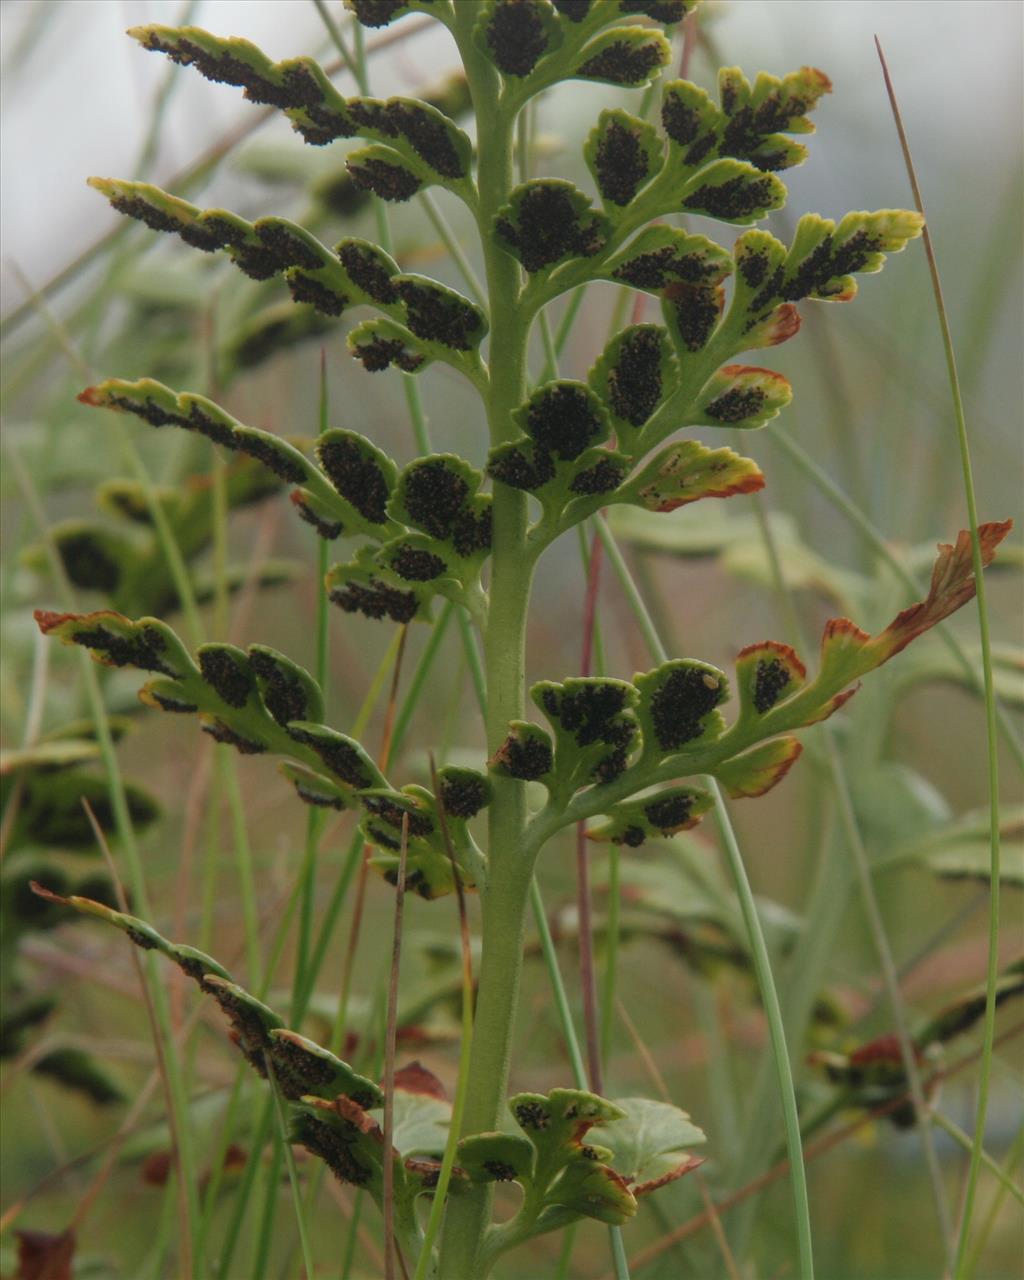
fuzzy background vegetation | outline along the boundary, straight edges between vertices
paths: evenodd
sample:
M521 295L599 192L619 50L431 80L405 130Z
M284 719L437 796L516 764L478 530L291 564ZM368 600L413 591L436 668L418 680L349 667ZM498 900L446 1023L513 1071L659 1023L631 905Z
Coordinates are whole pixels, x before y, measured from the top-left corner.
M800 213L908 205L910 195L871 37L877 31L889 57L922 181L960 358L983 519L1018 513L1021 481L1021 7L998 0L973 3L742 0L707 6L691 76L710 89L718 63L780 74L808 62L827 71L836 91L819 106L809 163L787 175L789 207L769 223L782 237ZM4 316L115 225L106 203L83 185L86 175L137 176L163 185L216 141L241 134L188 196L244 214L304 217L316 184L340 168L338 148L306 149L279 117L258 125L239 94L147 56L121 32L134 22L182 22L183 6L166 0L11 0L2 8ZM344 351L345 323L228 381L225 354L240 323L283 289L240 281L227 266L134 226L7 335L4 365L5 436L52 521L92 515L94 486L125 471L117 439L75 401L85 361L102 376L153 376L182 389L205 390L216 367L225 406L242 421L297 436L315 433L320 345L326 354L331 424L366 433L402 463L415 454L398 375L368 376ZM803 333L767 361L791 378L796 398L779 423L899 546L929 545L966 525L953 425L924 253L915 243L848 306L805 305ZM952 682L923 682L904 694L894 662L842 714L840 741L870 855L986 802L982 704ZM724 1193L748 1128L779 1123L744 1109L767 1045L746 981L728 973L708 983L662 945L642 939L622 947L620 991L675 1099L708 1131L712 1189ZM919 1280L942 1272L919 1136L879 1124L810 1164L811 1204L822 1280ZM190 941L201 927L203 866L213 866L215 953L235 959L243 946L228 822L192 832L196 773L210 749L190 720L143 713L120 751L125 776L156 794L165 813L142 842L157 927ZM80 925L40 936L21 959L34 983L58 986L63 1000L54 1031L99 1056L130 1099L153 1063L149 1034L122 940ZM669 550L630 553L674 653L729 666L743 644L784 633L785 619L756 550L732 560L680 558ZM853 580L870 630L906 602L859 537L766 433L742 443L768 474L767 506L787 516L799 545L787 550L801 616L812 635ZM943 883L916 866L875 878L909 1008L922 1016L985 974L985 909L976 883ZM733 811L756 891L800 915L822 857L844 858L823 771L806 757L782 787ZM233 619L239 643L266 643L313 664L316 539L275 499L231 519L231 560L286 558L304 567L293 582L250 599ZM10 1068L4 1083L3 1200L8 1205L63 1161L109 1138L121 1114ZM57 605L53 582L25 565L24 548L39 540L16 468L4 454L1 677L3 745L17 746L24 734L36 644L30 609ZM128 1149L81 1234L82 1275L144 1276L165 1196L140 1176L140 1157L167 1142L154 1127ZM483 738L455 632L417 710L397 775L422 773L427 749L460 763L480 760ZM270 910L290 884L302 846L305 814L269 764L244 759L239 766L262 906ZM546 556L537 579L528 655L530 678L558 678L579 669L584 581L575 537ZM851 875L838 929L823 948L822 985L838 991L856 1041L891 1029L877 962ZM208 0L187 7L188 19L218 33L246 35L274 57L330 52L315 9L296 0ZM631 100L608 87L571 85L550 94L539 110L536 170L589 185L579 149L600 107ZM382 625L336 613L331 620L329 723L349 727L391 635ZM547 1089L569 1079L544 971L529 966L512 1083ZM488 446L479 406L462 383L436 370L421 379L434 443L482 464ZM455 66L454 48L440 28L396 44L370 62L374 93L415 93ZM370 1030L382 987L393 890L373 879L356 972L357 1012ZM618 588L607 574L598 606L606 673L623 677L651 665ZM792 1274L789 1199L783 1182L764 1196L753 1224L753 1277ZM398 261L459 287L458 273L415 203L392 214ZM1022 1124L1017 1042L998 1052L987 1149L1001 1160ZM152 477L168 484L211 466L205 443L130 427ZM561 361L563 375L582 377L607 337L615 294L592 286ZM41 709L46 730L86 713L74 654L51 653ZM651 1277L726 1275L720 1253L707 1230L638 1274ZM18 1225L60 1230L88 1181L87 1166L35 1197ZM997 1280L1016 1274L1022 1237L1019 1205L999 1216L979 1274ZM688 1179L626 1232L633 1250L701 1207ZM620 1025L607 1075L619 1095L651 1089L642 1057ZM549 908L565 908L574 895L569 837L546 853L540 869ZM1020 577L1006 572L990 582L999 641L1019 644ZM196 1091L224 1088L233 1063L209 1034L198 1043ZM593 1277L608 1269L605 1236L593 1223L580 1231L571 1275ZM409 933L454 934L455 911L450 901L408 904ZM367 210L322 216L321 239L374 234ZM707 518L740 519L745 498L707 514L702 503L660 519L686 534ZM974 1100L970 1073L945 1087L942 1108L970 1129ZM505 1262L503 1276L543 1274L558 1244L547 1241ZM314 1235L324 1258L343 1229L332 1200L321 1196ZM942 1171L955 1207L966 1157L938 1133ZM335 991L349 922L345 917L318 986L326 1003ZM1005 894L1006 959L1020 946L1020 895ZM138 680L129 672L105 683L111 709L130 707ZM420 1055L450 1084L455 1073L451 1044L434 1044ZM348 831L329 841L319 874L326 899ZM464 208L438 196L473 260L476 249ZM274 1274L286 1275L295 1244L285 1206ZM1006 802L1020 804L1020 780L1005 763ZM977 625L969 608L953 624L973 644ZM426 629L409 637L406 671L424 647ZM575 1000L574 950L560 955ZM380 740L379 710L365 740ZM805 1088L814 1076L794 1053ZM980 1217L994 1192L983 1182ZM0 1266L13 1266L5 1237Z

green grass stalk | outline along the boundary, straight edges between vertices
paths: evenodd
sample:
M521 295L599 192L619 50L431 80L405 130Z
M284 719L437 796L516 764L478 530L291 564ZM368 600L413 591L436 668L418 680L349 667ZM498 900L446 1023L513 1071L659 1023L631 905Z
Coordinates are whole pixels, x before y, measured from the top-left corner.
M1017 1185L1003 1169L987 1152L982 1152L982 1164L994 1176L1001 1187L1024 1207L1024 1189ZM960 1127L947 1116L938 1111L932 1111L932 1121L960 1146L968 1154L972 1153L975 1145L974 1140Z
M256 987L261 986L263 970L260 941L259 915L252 855L246 820L245 804L234 760L228 753L229 748L219 747L217 751L217 770L223 791L226 795L230 814L239 894L241 900L246 950L246 960L249 982Z
M922 598L926 592L925 586L906 567L894 552L870 518L786 432L770 424L765 430L769 436L848 520L914 598ZM973 661L948 623L942 621L935 629L957 661L972 685L984 696L984 677L979 677ZM1004 740L1019 768L1024 772L1024 749L1004 708L997 703L998 721Z
M312 941L313 922L319 842L323 826L323 812L312 805L307 815L304 855L300 872L301 900L291 1006L296 1007L305 982ZM315 667L315 677L326 702L329 648L329 602L327 597L326 576L329 565L329 552L327 540L317 537L317 561ZM319 369L318 435L329 429L329 401L327 385L325 349L321 348Z
M951 1225L941 1171L930 1126L923 1085L895 962L872 878L872 870L855 810L847 772L836 742L833 727L827 723L822 726L824 753L847 849L852 858L869 930L882 972L901 1055L916 1113L940 1232L949 1267L953 1262ZM770 568L774 589L788 621L789 639L799 651L808 652L808 641L791 592L786 583L779 551L760 495L754 494L751 500Z
M419 202L450 256L462 275L472 299L480 306L486 306L485 292L482 285L460 245L456 236L429 192L425 191L418 196Z
M282 1151L288 1175L294 1205L306 1280L313 1280L315 1270L311 1251L300 1182L291 1145L287 1119L280 1087L269 1058L264 1054L268 1080L278 1124Z
M979 1076L974 1138L956 1254L955 1277L960 1280L964 1277L979 1173L982 1163L992 1067L999 957L1000 887L1000 840L997 720L987 596L978 528L978 513L966 417L958 375L954 346L932 239L926 221L923 235L948 377L971 538L984 688L990 822L990 901L983 1050ZM876 45L916 207L924 217L925 209L905 129L889 70L877 36Z
M272 1093L264 1102L264 1114L266 1118L266 1136L260 1150L266 1145L267 1139L273 1139L270 1158L266 1166L256 1165L257 1170L261 1170L264 1176L264 1191L263 1204L251 1267L252 1280L265 1280L275 1239L276 1213L278 1204L285 1146L273 1124L276 1109ZM226 1280L233 1275L226 1262L222 1262L220 1275ZM261 1115L260 1125L262 1130L264 1121ZM247 1195L242 1205L247 1205L248 1199Z
M738 897L751 949L751 956L768 1026L770 1042L784 1118L797 1237L801 1280L812 1280L814 1269L809 1203L793 1077L780 1005L771 964L756 904L736 837L716 779L706 777L703 782L713 797L716 822ZM654 661L660 663L668 660L668 655L616 541L604 521L596 521L598 533Z
M431 1208L413 1280L426 1280L432 1261L432 1251L443 1221L447 1194L455 1162L457 1145L465 1109L468 1075L473 1033L473 982L470 938L465 899L458 868L452 852L443 808L439 815L456 885L462 960L461 1019L459 1057L450 1125ZM431 760L432 785L436 795L439 790L436 773Z
M990 1235L999 1216L1007 1190L1003 1178L999 1183L984 1220L976 1233L973 1247L968 1257L966 1271L967 1277L973 1277L979 1265ZM1006 1179L1011 1179L1024 1156L1024 1125L1017 1133L1002 1166L1002 1171Z

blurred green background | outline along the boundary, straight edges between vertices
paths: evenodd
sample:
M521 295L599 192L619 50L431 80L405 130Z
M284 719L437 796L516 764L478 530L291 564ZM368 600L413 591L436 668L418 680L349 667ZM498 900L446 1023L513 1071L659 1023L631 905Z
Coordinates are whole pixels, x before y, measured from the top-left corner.
M240 330L286 294L134 225L89 254L118 225L105 202L83 185L88 174L145 178L204 205L304 220L327 244L348 233L374 238L371 213L343 205L341 145L307 149L279 117L264 119L235 92L146 57L121 31L137 21L194 22L218 33L246 35L275 57L331 54L314 7L294 1L9 2L3 9L4 452L1 685L3 746L16 749L33 714L45 733L88 713L75 659L64 649L41 657L30 610L60 604L52 580L25 549L41 541L29 494L51 522L93 518L95 486L128 473L119 435L74 400L89 376L156 377L177 389L210 390L240 421L301 437L316 433L319 350L325 351L331 423L368 434L402 464L416 454L398 374L369 377L345 352L346 322L247 367L237 352ZM690 76L711 89L718 64L781 73L811 63L832 77L807 165L788 174L789 206L769 224L785 240L800 213L907 206L910 194L871 36L877 32L889 59L923 187L963 379L982 519L1019 514L1021 486L1021 8L1013 3L740 2L705 5ZM795 440L925 577L934 545L966 525L952 414L924 251L915 243L849 305L806 304L800 337L762 359L791 378L796 399L774 428L742 442L761 467L801 619L810 636L836 611L875 631L908 602L903 589L776 439ZM758 1094L766 1037L745 976L728 967L709 980L663 941L639 936L622 950L620 994L671 1094L709 1134L707 1185L718 1199L761 1171L781 1130L775 1093ZM835 722L869 856L876 860L986 803L982 703L953 679L909 676L897 661L878 674ZM811 750L784 784L762 800L734 805L736 827L756 891L801 917L817 965L809 979L779 955L779 986L806 981L833 992L851 1022L830 1034L836 1048L891 1030L891 1018L821 758ZM674 652L729 667L742 645L788 632L745 498L622 526L636 574ZM210 895L216 954L245 970L227 813L200 792L210 748L190 721L138 714L120 752L125 776L156 796L164 813L141 837L148 885L165 934L194 942ZM809 1165L819 1273L824 1280L915 1280L942 1275L942 1253L918 1134L879 1123ZM97 929L61 927L5 947L8 976L61 997L44 1034L89 1051L131 1100L154 1061L126 947ZM985 893L976 880L945 881L913 861L875 874L886 925L913 1016L924 1017L985 975ZM230 635L239 643L264 642L313 665L316 539L278 497L233 514L228 535L232 563L295 562L288 582L235 600ZM16 1065L4 1078L3 1206L7 1207L65 1161L110 1138L128 1104L101 1105ZM166 1132L133 1139L81 1233L81 1275L151 1275L151 1240L170 1199L140 1176L142 1154L166 1147ZM484 746L470 682L453 628L413 721L395 776L422 780L427 755L479 764ZM271 916L296 871L306 816L269 763L239 764L261 905ZM584 581L575 537L547 553L538 576L528 655L530 678L559 678L578 670ZM535 170L590 186L580 148L601 106L636 101L607 87L570 84L544 99L537 122ZM327 722L348 729L391 637L389 628L334 611ZM567 1082L565 1055L542 967L528 966L513 1086L540 1090ZM438 84L456 63L447 34L428 26L371 57L374 93L415 93ZM482 465L488 448L480 408L463 383L436 368L421 379L434 444ZM759 1200L756 1213L725 1220L735 1247L752 1231L751 1278L794 1274L788 1191L782 1180ZM380 996L394 891L372 878L355 975L358 1011L370 1040ZM1004 696L1021 704L1019 533L1005 571L990 576ZM605 575L599 609L604 671L623 678L652 664L612 575ZM206 442L127 426L152 478L171 485L212 466ZM1022 1126L1019 1041L997 1051L987 1149L1002 1161ZM391 214L398 262L459 287L459 273L414 203ZM590 288L561 361L564 376L584 377L612 325L617 291ZM560 957L575 1001L572 840L566 838L540 866L546 901L567 938ZM67 1224L95 1166L84 1164L34 1196L17 1224L53 1232ZM636 1273L652 1277L729 1275L713 1234L706 1229ZM1004 1203L976 1275L999 1280L1020 1274L1021 1206ZM702 1208L698 1186L685 1179L627 1232L635 1252ZM651 1077L624 1024L616 1027L609 1092L649 1092ZM216 1102L235 1066L216 1034L200 1037L194 1088ZM603 1231L591 1223L579 1231L571 1276L601 1276L609 1267ZM456 936L453 905L408 903L409 936ZM945 1085L941 1109L965 1129L973 1123L974 1077L967 1071ZM505 1276L551 1275L559 1242L548 1239L504 1263ZM455 1076L449 1016L419 1054L449 1085ZM940 1132L935 1137L954 1214L965 1172L965 1154ZM314 1233L323 1258L343 1231L333 1200L321 1194ZM1005 961L1021 951L1020 892L1008 884L1004 899ZM318 987L330 1009L349 929L345 916ZM139 680L117 672L103 683L109 709L128 712ZM349 831L329 839L319 873L326 902ZM474 264L478 253L464 208L438 197ZM799 1044L792 1055L808 1101L825 1088ZM291 1275L292 1218L283 1208L276 1275ZM1007 754L1002 775L1008 814L1022 803L1020 776ZM75 876L98 865L59 850L52 860ZM403 674L423 652L427 628L412 629ZM953 623L968 648L977 642L971 608ZM715 866L711 837L698 833L689 850ZM80 259L44 304L32 293ZM199 179L172 182L222 142ZM983 1221L996 1185L984 1174L977 1219ZM943 646L929 638L919 660L942 666ZM950 1061L974 1048L977 1032L948 1048ZM383 731L379 707L364 738L373 747ZM728 244L728 228L694 226ZM287 955L274 986L288 986ZM14 1267L6 1235L0 1265ZM1008 1006L1000 1031L1021 1016Z

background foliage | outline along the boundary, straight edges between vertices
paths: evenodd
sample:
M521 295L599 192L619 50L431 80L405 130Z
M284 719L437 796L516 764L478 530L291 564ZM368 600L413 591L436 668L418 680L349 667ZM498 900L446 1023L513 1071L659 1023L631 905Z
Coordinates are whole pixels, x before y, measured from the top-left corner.
M211 389L241 421L302 437L317 432L320 339L315 336L255 363L251 315L283 297L146 230L127 226L62 289L6 330L2 693L5 748L64 730L39 759L7 761L6 786L53 786L54 749L77 774L102 777L75 654L40 655L30 607L58 603L31 506L38 500L51 530L96 518L95 488L103 484L110 538L152 536L129 520L132 458L73 397L98 372ZM829 4L826 20L809 21L806 4L708 6L690 74L709 88L719 62L780 73L807 62L825 69L837 91L820 104L811 162L787 176L791 209L836 213L908 203L905 179L870 38L875 22L893 68L924 185L961 361L983 512L995 519L1020 506L1019 164L1020 72L1012 56L1020 15L1004 4L956 6ZM278 118L259 123L233 92L166 69L119 36L128 21L190 22L250 36L276 57L329 48L314 8L291 4L113 5L12 4L5 13L6 315L114 224L103 201L80 186L87 172L130 174L181 192L170 178L224 139L187 196L253 217L271 211L319 226L322 239L374 234L371 212L341 203L333 154L302 147ZM865 279L860 307L806 307L803 339L771 353L797 393L779 424L742 444L769 475L764 498L802 625L813 635L837 611L876 631L908 597L777 438L798 442L922 574L937 539L964 525L952 425L923 254L911 250L881 277ZM711 839L699 833L674 854L628 859L618 987L644 1048L617 1022L608 1072L615 1096L654 1092L648 1060L712 1140L706 1186L720 1199L773 1160L778 1118L745 1112L767 1050ZM905 854L985 803L981 704L952 678L943 647L933 639L874 677L836 724L861 830L876 870L876 887L916 1026L984 975L984 899L976 880L943 881ZM217 940L217 955L246 972L233 848L246 833L265 945L257 965L266 965L274 915L290 887L305 822L288 789L262 762L242 763L236 808L191 724L135 713L135 676L116 673L102 681L108 708L127 717L121 767L140 790L138 824L156 925L174 939ZM154 1061L129 957L114 937L48 917L18 926L5 918L5 1013L14 981L61 998L41 1030L48 1051L74 1055L60 1082L22 1069L39 1029L16 1049L5 1078L4 1203L15 1201L56 1167L108 1140ZM793 619L777 596L749 502L619 524L635 573L672 648L730 668L741 645L787 631ZM809 1164L819 1268L828 1279L934 1276L942 1264L919 1135L879 1122ZM314 535L241 478L225 544L216 539L212 492L197 480L191 528L208 522L191 567L214 599L204 617L239 643L260 642L314 662ZM798 981L783 959L812 894L818 862L849 863L820 756L811 753L780 789L733 815L756 889L770 901L781 988ZM158 1275L160 1242L173 1227L173 1198L155 1184L167 1138L155 1100L80 1232L80 1274ZM811 1048L840 1050L892 1029L851 870L802 926L845 1027L819 1025ZM455 916L410 900L402 998L407 1047L451 1083L453 1012L436 994L456 990ZM426 749L449 763L477 763L483 745L469 676L452 627L402 743L401 777L427 776ZM399 379L366 377L333 329L325 346L331 424L367 433L402 464L416 453ZM541 564L529 650L531 680L579 667L585 579L571 538ZM372 1075L379 1044L392 891L371 880L351 1003L352 1061ZM535 124L538 167L589 187L580 146L599 108L619 101L612 89L576 85L543 101ZM352 725L387 643L378 625L336 613L331 619L329 724ZM529 966L515 1088L542 1092L568 1081L564 1047L541 965ZM43 855L73 889L104 875L87 830L30 833L24 796L4 898L18 908L27 871ZM421 379L434 445L483 462L487 446L466 388L443 367ZM442 35L428 29L371 58L374 92L416 92L439 84L455 56ZM792 1250L785 1188L767 1190L755 1216L725 1219L733 1246L750 1230L758 1276L782 1273ZM627 677L651 664L613 575L605 573L599 601L600 657L607 674ZM999 1161L1020 1145L1019 1040L998 1051L987 1149ZM210 448L186 435L152 438L129 427L146 469L158 485L210 475ZM458 270L415 202L394 215L396 258L461 288ZM607 337L618 298L610 285L590 289L560 363L565 377L583 377ZM575 1002L571 838L542 864L543 889ZM1004 694L1020 703L1018 573L991 576ZM96 1166L83 1163L32 1199L18 1225L58 1231L71 1217ZM235 1066L205 1024L193 1060L197 1110L214 1117ZM729 1275L720 1244L707 1228L635 1273ZM701 1209L701 1188L688 1178L629 1230L634 1254ZM1010 1276L1021 1239L1020 1207L1009 1201L997 1218L978 1275ZM332 1018L350 926L345 915L327 957L315 1010ZM603 1236L590 1225L578 1232L570 1275L599 1276L609 1266ZM944 1086L942 1109L964 1129L972 1123L970 1072ZM936 1136L949 1201L955 1209L965 1156L940 1132ZM324 1190L313 1241L323 1253L344 1229ZM273 1273L294 1253L293 1219L280 1212ZM794 1054L802 1089L830 1098L823 1073ZM174 601L157 554L140 590ZM1020 897L1006 892L1006 961L1012 961ZM402 661L406 683L429 637L414 627ZM967 831L944 856L970 858L985 844ZM1008 816L1021 799L1020 774L1004 764ZM336 860L322 859L318 912L333 888ZM374 1275L375 1259L359 1238L352 1275ZM380 741L386 697L373 709L364 740ZM472 243L457 206L438 197L461 239ZM234 565L242 588L228 606L220 593ZM954 624L969 649L977 633L970 612ZM272 973L272 988L288 990L289 954ZM947 1050L952 1061L973 1047L966 1037ZM242 1248L257 1247L254 1211ZM995 1191L982 1183L981 1221ZM190 1008L172 986L175 1016ZM786 212L769 224L786 239ZM1009 1006L1001 1032L1021 1017Z

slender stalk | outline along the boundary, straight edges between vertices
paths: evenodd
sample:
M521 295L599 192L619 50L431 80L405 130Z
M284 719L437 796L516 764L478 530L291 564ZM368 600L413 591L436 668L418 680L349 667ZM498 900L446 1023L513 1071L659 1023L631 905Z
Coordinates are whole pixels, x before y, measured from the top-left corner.
M371 847L363 842L361 833L357 831L353 839L353 847L358 841L362 854L358 864L359 870L350 932L342 968L340 996L332 1041L340 1045L346 1021L356 954L361 933L369 872L369 859ZM397 700L397 694L408 628L404 625L398 633L398 643L387 710L377 762L383 772L387 770L391 755L391 732Z
M972 1153L975 1145L973 1139L959 1126L948 1117L938 1111L932 1111L933 1122L948 1135L966 1152ZM1003 1189L1024 1206L1024 1192L987 1152L982 1153L982 1162L985 1167L997 1180Z
M172 1233L174 1218L172 1208L175 1197L172 1177L166 1188L156 1229L156 1238L149 1255L152 1261L150 1265L144 1268L143 1273L147 1280L150 1276L157 1280L164 1274L164 1262Z
M562 1245L553 1280L567 1280L569 1273L573 1248L575 1241L576 1228L577 1224L573 1223L564 1229Z
M544 959L567 1049L575 1083L577 1088L601 1091L600 1061L595 1049L588 1045L591 1050L589 1069L585 1066L555 948L550 931L538 882L534 876L530 888L531 903ZM629 1267L620 1227L609 1227L612 1257L616 1280L629 1280ZM595 1061L598 1073L595 1081Z
M352 879L360 864L359 857L363 847L362 837L357 831L352 837L322 920L310 963L307 969L300 1008L304 1009L313 990L321 969ZM401 633L397 633L385 656L353 725L352 736L359 738L384 687L389 669L397 657ZM429 669L423 674L420 684L406 694L403 710L407 710L409 719L418 700ZM338 1049L345 1015L340 1013L332 1048ZM392 750L396 740L392 734Z
M276 1131L271 1132L274 1118L274 1101L272 1095L265 1099L263 1114L267 1120L264 1146L268 1137L274 1137L269 1163L264 1167L257 1165L257 1170L264 1173L264 1185L263 1208L259 1218L259 1229L250 1273L253 1280L265 1280L272 1248L284 1153L284 1145ZM224 1263L221 1272L225 1277L231 1274ZM249 1196L245 1196L243 1207L247 1205Z
M606 926L606 946L601 995L600 1024L600 1052L603 1065L607 1064L610 1052L614 1026L618 972L618 954L620 930L620 847L610 843L608 859L607 913Z
M555 375L557 371L557 358L564 351L588 287L584 285L576 289L570 297L555 332L553 344L556 359L552 360L549 355L546 359L538 381L542 383Z
M587 1073L573 1021L567 993L561 975L555 946L550 930L539 886L534 876L530 885L530 899L535 924L539 937L543 956L549 977L574 1079L577 1087L587 1089Z
M486 306L486 297L483 287L458 241L430 193L424 190L418 198L430 221L452 259L459 269L473 299L478 305Z
M182 1134L180 1128L182 1117L176 1110L168 1063L169 1054L175 1052L172 1040L164 1035L150 985L146 980L142 960L137 950L132 948L131 960L137 976L148 1018L158 1067L168 1106L169 1127L176 1157L175 1175L178 1183L179 1201L182 1211L182 1223L186 1231L182 1244L181 1261L186 1270L192 1270L193 1246L192 1223L187 1206L186 1191L182 1181L184 1172L181 1155ZM102 853L110 874L119 910L128 912L129 904L104 833L87 799L83 797L82 804L95 839Z
M769 436L814 483L858 531L914 598L922 598L926 587L911 573L897 556L868 516L828 475L789 434L769 424L766 430ZM940 622L935 629L957 661L971 685L984 694L984 680L976 671L974 661L964 648L954 630L945 622ZM1019 768L1024 772L1024 749L1003 705L997 705L997 713L1004 740Z
M1005 1182L1001 1179L984 1220L976 1234L975 1242L967 1262L967 1276L973 1276L983 1254L989 1237L1001 1210L1006 1192ZM1011 1179L1024 1155L1024 1125L1018 1131L1003 1164L1002 1171L1007 1179Z
M410 679L407 692L396 717L392 735L393 750L397 753L404 741L421 694L432 670L441 644L456 607L451 601L446 603L431 630L430 636Z
M794 1084L782 1015L769 956L756 904L736 837L717 780L706 776L702 781L714 800L715 819L739 901L751 949L751 956L766 1017L784 1119L797 1233L801 1280L812 1280L814 1269L808 1194ZM596 521L599 534L655 662L665 662L668 655L613 536L603 521Z
M302 885L292 1002L293 1008L297 1005L305 982L311 947L319 844L323 823L323 814L318 808L311 806L307 815L305 850L299 879ZM322 538L317 538L317 570L315 677L326 703L329 635L329 604L325 580L329 565L328 542ZM321 436L329 427L329 406L326 371L326 351L321 347L319 369L318 431Z
M588 850L585 821L576 823L577 906L579 921L579 961L589 1070L590 1088L598 1094L603 1093L603 1073L597 1003L597 987L594 961ZM600 583L600 569L602 557L602 544L596 532L592 540L587 564L580 674L586 678L591 670L597 600Z
M359 1229L362 1208L364 1201L364 1195L357 1190L354 1200L351 1220L341 1270L341 1280L348 1280L351 1275Z
M314 1268L299 1179L292 1148L290 1143L288 1125L282 1094L273 1066L268 1056L264 1053L264 1060L278 1124L282 1150L291 1188L301 1249L302 1253L306 1280L313 1280Z
M383 1086L384 1096L383 1121L383 1198L385 1280L394 1280L397 1243L395 1236L394 1205L394 1160L392 1155L394 1131L394 1094L395 1054L397 1034L397 1011L408 844L408 813L402 819L401 845L395 901L393 938L388 993Z
M432 1262L432 1250L442 1223L465 1107L469 1065L473 1033L473 982L471 942L464 890L461 877L452 847L444 809L439 808L439 818L443 837L450 861L457 897L462 965L461 1030L458 1069L448 1136L428 1221L417 1264L414 1280L425 1280ZM434 761L431 756L431 783L435 795L441 793Z
M238 875L238 885L241 901L246 944L246 959L249 982L258 988L262 980L262 963L259 930L259 914L251 850L246 821L245 806L234 761L227 754L229 747L218 748L218 772L223 790L226 794L232 823L233 839Z
M987 595L978 528L978 513L965 412L958 374L952 336L932 239L926 221L923 236L946 363L971 538L984 688L990 822L990 901L985 1019L974 1140L956 1255L955 1277L960 1280L964 1275L974 1205L984 1146L985 1128L989 1100L999 960L1000 878L1000 841L998 759L998 736ZM924 216L925 209L904 125L883 51L876 36L875 42L917 210Z
M470 621L464 611L460 610L457 615L465 656L481 715L486 723L487 714L487 686L482 661Z
M929 1122L922 1081L896 966L873 881L871 866L855 810L846 769L831 724L822 725L825 755L847 848L852 857L868 926L881 968L903 1063L917 1115L941 1237L946 1253L947 1268L953 1262L951 1225L941 1171ZM807 652L808 644L791 591L786 584L779 550L759 494L751 496L755 515L769 562L774 587L788 621L789 637L798 649Z
M225 1280L233 1275L232 1268L234 1255L249 1204L257 1174L261 1167L261 1158L271 1134L274 1117L274 1104L272 1098L266 1097L252 1130L250 1153L236 1195L234 1208L219 1252L218 1263L218 1274ZM269 1224L272 1218L270 1211L262 1215L263 1224ZM277 1161L277 1177L280 1171L278 1146L274 1157ZM260 1248L258 1243L257 1252L259 1257ZM261 1241L264 1234L261 1228Z

